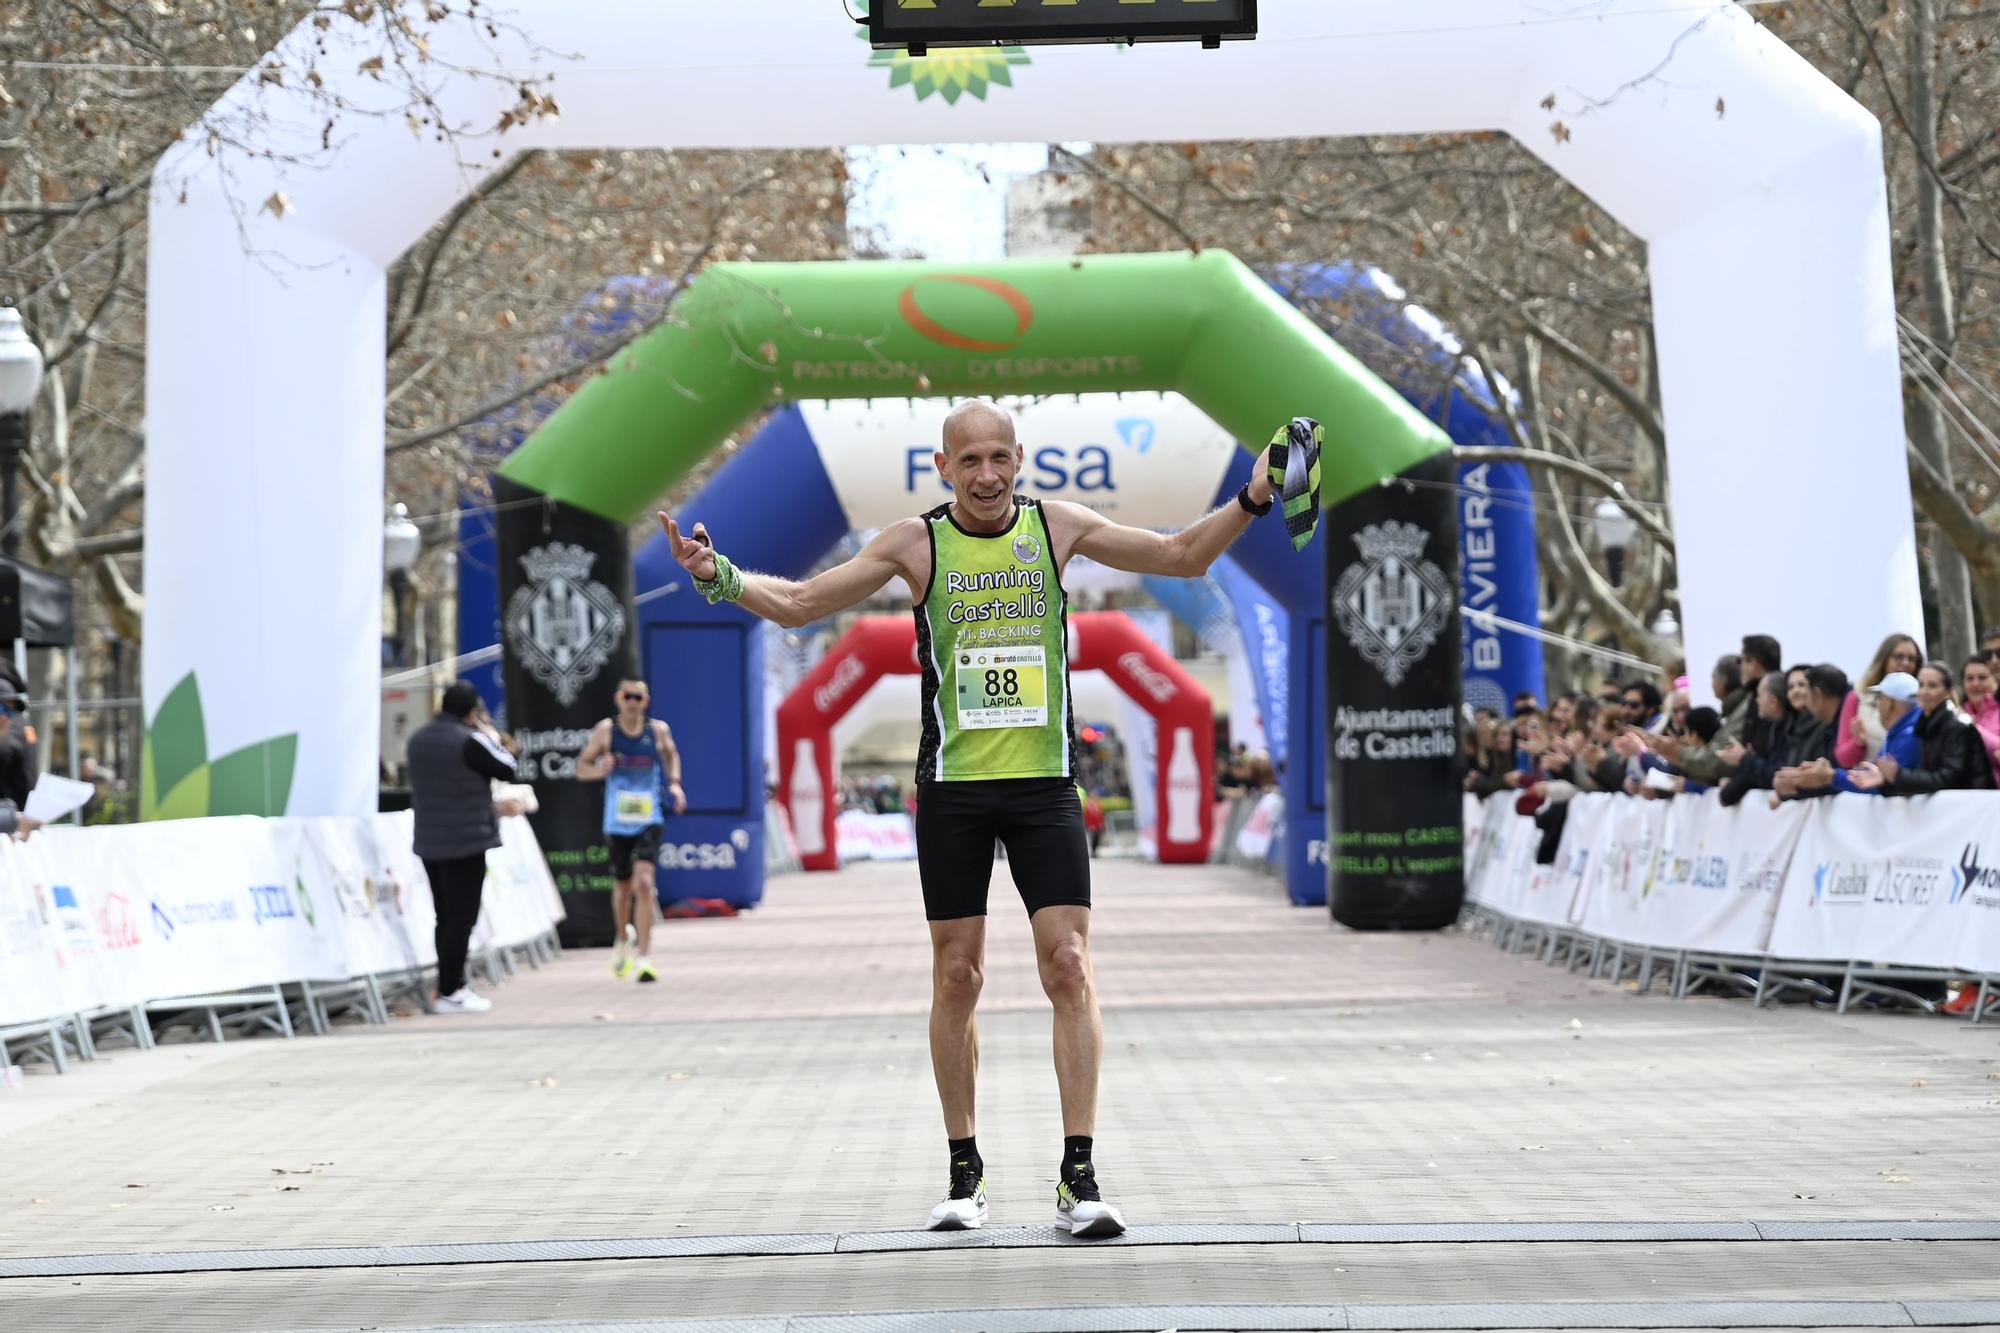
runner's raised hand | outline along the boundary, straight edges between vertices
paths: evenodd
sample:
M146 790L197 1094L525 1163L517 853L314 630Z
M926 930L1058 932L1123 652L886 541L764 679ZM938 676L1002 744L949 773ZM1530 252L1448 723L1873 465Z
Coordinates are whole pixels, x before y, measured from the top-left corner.
M664 512L659 512L659 517L676 561L694 577L705 582L714 580L718 574L713 548L704 525L698 522L693 526L691 538L683 536L676 521Z

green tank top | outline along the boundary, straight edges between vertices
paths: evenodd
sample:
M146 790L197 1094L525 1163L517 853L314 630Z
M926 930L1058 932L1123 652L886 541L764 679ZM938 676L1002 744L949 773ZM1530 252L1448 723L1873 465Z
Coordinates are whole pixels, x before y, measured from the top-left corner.
M958 526L946 504L925 515L932 557L931 584L915 610L924 715L917 773L919 782L1074 776L1066 636L1067 599L1060 584L1044 514L1038 501L1017 496L1014 522L1000 534L971 534Z

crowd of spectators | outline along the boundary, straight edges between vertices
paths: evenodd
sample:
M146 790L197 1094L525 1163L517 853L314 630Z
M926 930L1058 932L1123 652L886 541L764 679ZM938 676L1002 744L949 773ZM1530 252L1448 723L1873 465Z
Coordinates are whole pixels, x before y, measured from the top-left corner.
M1100 724L1081 726L1075 734L1077 743L1078 780L1087 797L1129 803L1131 796L1129 762L1124 743L1110 727Z
M1562 694L1547 704L1524 694L1508 719L1486 709L1469 716L1463 738L1466 790L1479 795L1518 790L1521 812L1537 816L1552 847L1560 832L1565 803L1578 792L1620 792L1651 799L1718 789L1723 804L1735 804L1757 794L1773 803L1845 792L1891 797L2000 786L2000 625L1983 635L1979 652L1961 665L1926 659L1917 639L1901 633L1889 635L1856 679L1834 664L1783 664L1782 646L1770 635L1747 635L1739 651L1715 662L1710 686L1721 707L1690 706L1689 680L1677 672L1658 683L1644 678L1608 683L1594 695Z
M871 814L914 813L914 791L906 792L902 781L889 774L871 775L842 775L838 793L840 811L858 811Z
M1216 799L1262 794L1277 787L1278 779L1276 768L1269 755L1261 751L1251 751L1246 743L1238 741L1224 754L1218 754L1215 770Z
M1777 804L1843 792L1891 798L1951 790L2000 788L2000 625L1983 634L1978 651L1962 664L1927 659L1917 639L1902 633L1887 636L1856 679L1835 664L1783 664L1781 645L1771 636L1751 635L1714 665L1710 686L1721 707L1690 706L1689 681L1675 669L1659 684L1644 678L1606 684L1594 696L1560 695L1544 707L1531 696L1516 699L1511 719L1484 710L1469 717L1464 732L1465 788L1480 795L1516 790L1518 812L1533 816L1541 832L1538 861L1554 862L1571 798L1580 792L1620 792L1653 800L1716 789L1725 806L1756 798ZM1981 1000L1978 986L1966 986L1948 1000L1943 982L1911 981L1901 989L1950 1013L1969 1013Z

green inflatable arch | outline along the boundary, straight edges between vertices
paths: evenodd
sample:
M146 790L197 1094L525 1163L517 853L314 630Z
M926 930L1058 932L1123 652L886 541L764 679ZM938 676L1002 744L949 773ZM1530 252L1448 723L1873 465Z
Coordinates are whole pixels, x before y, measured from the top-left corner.
M1326 426L1322 503L1330 506L1450 447L1446 436L1226 252L1009 261L968 267L918 262L728 263L711 266L674 305L668 321L621 352L505 461L501 477L619 523L633 521L757 410L776 400L1178 390L1241 441L1263 441L1293 416L1314 416Z

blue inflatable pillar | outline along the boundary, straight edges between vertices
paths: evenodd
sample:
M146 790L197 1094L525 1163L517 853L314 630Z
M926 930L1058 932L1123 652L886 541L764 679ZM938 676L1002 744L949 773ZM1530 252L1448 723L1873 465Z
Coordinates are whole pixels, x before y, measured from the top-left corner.
M1269 516L1254 523L1229 552L1237 567L1283 611L1287 686L1283 709L1285 745L1282 761L1274 744L1273 761L1279 763L1279 788L1284 801L1284 877L1289 900L1300 907L1326 905L1326 773L1324 709L1325 649L1325 581L1323 543L1328 537L1324 524L1304 551L1294 551L1283 523ZM1234 459L1219 495L1231 498L1249 478L1253 459L1246 451ZM1262 650L1252 650L1255 664Z
M762 622L729 603L708 604L672 557L663 534L646 543L633 557L637 647L656 715L671 726L682 757L688 812L668 821L658 876L662 902L715 897L743 907L762 901L765 869L765 654ZM783 408L674 515L688 528L698 520L741 567L788 578L802 578L848 533L847 521L798 407Z
M1273 286L1383 378L1462 447L1510 447L1516 444L1486 378L1465 362L1463 345L1434 315L1410 302L1391 276L1378 268L1341 263L1281 265L1273 273ZM1521 463L1462 463L1457 471L1461 604L1466 612L1485 612L1522 625L1540 627L1534 490ZM1508 717L1515 695L1528 692L1546 703L1542 644L1532 636L1467 616L1462 623L1463 698L1472 707L1489 707ZM1329 448L1339 448L1336 423L1328 423Z
M467 654L499 643L499 544L491 504L468 496L461 496L456 575L459 653ZM497 655L492 661L459 670L456 678L474 683L487 708L501 727L506 725L504 690L501 680L501 664Z

